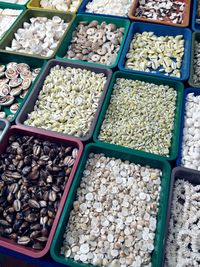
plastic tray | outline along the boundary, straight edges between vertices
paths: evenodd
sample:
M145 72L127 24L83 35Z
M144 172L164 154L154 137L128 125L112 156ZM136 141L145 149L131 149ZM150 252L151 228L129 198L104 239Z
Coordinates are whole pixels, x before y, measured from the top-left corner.
M194 93L196 95L200 95L200 89L191 88L187 88L184 92L183 104L182 109L181 121L180 132L179 147L177 160L176 163L177 166L181 166L182 164L181 165L182 158L181 154L182 150L183 134L184 124L184 118L186 106L186 99L188 94L190 93Z
M198 2L198 0L193 0L193 4L192 15L192 30L195 31L200 31L200 24L197 24L196 21L196 14Z
M33 87L35 83L39 77L43 68L44 68L45 62L44 60L39 59L35 58L31 58L27 56L14 55L9 53L4 52L0 53L0 64L2 64L7 65L9 62L26 63L32 68L41 68L41 70L35 80L30 87L27 94L24 99L22 99L18 96L19 97L15 97L15 102L13 103L21 103L21 105L17 112L15 113L13 119L9 121L12 122L16 119L16 118L23 105L28 97L28 96L32 90ZM1 110L3 111L8 115L12 114L10 111L10 107L3 107L2 105Z
M54 10L54 11L57 9L52 9L42 8L40 5L40 0L30 0L27 5L27 8L30 9L46 10L48 11L49 10ZM76 13L82 1L83 0L80 0L80 1L77 7L74 12L70 12L72 13Z
M85 65L81 63L70 62L62 60L57 60L55 59L48 62L44 70L39 79L32 92L28 98L25 104L16 120L16 123L22 125L27 118L28 113L30 113L34 108L36 100L37 102L38 95L40 91L42 88L44 81L46 77L50 72L51 68L57 65L76 68L86 69L96 73L104 73L107 78L107 81L104 87L104 90L99 101L98 109L97 110L95 115L89 132L85 137L81 138L80 139L85 142L90 140L92 138L93 132L103 104L112 75L112 71L108 69L100 67L94 67L86 65ZM31 129L35 127L27 126L23 126ZM43 131L48 132L48 131L44 129L40 129ZM64 135L62 136L67 136L65 135L66 134L58 133Z
M22 5L12 4L8 3L0 2L0 9L11 9L22 10L21 14L19 15L7 31L0 37L0 42L6 34L6 33L10 32L9 31L13 26L22 16L26 7Z
M138 17L135 16L136 10L137 9L139 0L134 0L131 7L129 14L129 18L133 20L145 22L157 23L165 25L180 27L187 27L189 24L190 12L191 0L183 0L182 3L183 1L186 5L183 14L183 22L182 24L174 23L167 21L163 21Z
M191 55L190 73L190 77L188 82L191 87L198 88L200 87L200 82L199 84L195 84L193 80L194 70L194 61L195 45L195 41L198 41L200 44L200 32L194 32L192 35L192 40Z
M181 179L189 182L194 185L199 185L200 183L200 172L186 168L182 167L177 167L172 170L170 186L169 200L167 216L167 223L165 231L164 249L165 247L166 249L166 245L168 234L169 225L171 214L171 207L173 199L173 194L175 181L178 179ZM165 253L163 253L162 267L164 267L164 265L165 257L164 259Z
M155 241L155 249L152 255L152 266L156 267L160 266L163 250L164 230L165 228L167 211L169 190L170 180L170 171L171 173L170 165L165 161L157 158L153 156L142 156L138 153L127 152L120 148L115 148L111 149L106 145L88 144L83 152L83 156L76 174L67 199L62 215L53 240L50 252L54 260L63 264L70 266L77 267L81 267L92 266L73 261L72 259L65 259L64 256L60 255L60 250L63 240L65 229L68 222L69 217L73 202L76 197L76 192L81 180L83 171L84 171L86 162L90 153L103 153L107 157L112 157L119 158L123 160L128 160L137 164L146 165L154 168L158 168L162 170L161 185L160 202L160 206L157 218L157 227Z
M30 130L19 126L12 126L5 136L0 145L0 153L4 152L7 146L10 135L11 136L14 134L26 135L31 136L36 136L43 140L47 140L59 144L73 146L78 148L79 150L77 158L75 162L68 180L66 184L64 192L59 205L58 210L51 229L45 248L43 250L39 251L16 244L15 242L6 238L0 237L0 246L7 248L12 250L35 258L39 258L45 255L49 250L55 231L65 202L72 182L79 162L82 154L83 147L82 143L78 140L74 138L66 137L62 137L52 133L43 133L39 130L35 129Z
M16 6L21 9L21 8L26 9L26 5L29 0L26 0L26 3L24 4L19 4L11 3L0 1L0 5L1 3L4 4L9 5L9 8L15 8Z
M140 22L134 22L131 26L128 34L124 48L121 55L120 60L118 65L119 69L131 73L129 72L136 73L142 73L146 75L169 78L169 79L180 80L187 80L189 77L190 66L191 48L191 42L192 34L191 30L183 28L178 28L170 26L156 24ZM183 58L181 69L181 77L179 78L164 75L157 71L156 73L132 70L125 68L126 56L129 50L130 44L132 40L134 35L138 32L141 33L145 31L150 31L154 32L157 36L167 36L165 35L171 36L182 35L184 36L185 44L184 43L185 52Z
M73 32L79 24L80 21L86 21L90 22L93 20L95 20L101 23L106 20L106 23L113 23L118 27L123 27L126 29L125 30L122 42L115 63L111 65L97 64L81 60L73 60L66 58L66 59L71 61L72 62L77 62L86 64L94 66L103 66L109 68L113 68L117 66L123 47L126 39L130 24L129 20L116 18L113 17L113 18L105 16L101 16L89 15L81 14L76 16L76 18L70 28L58 51L57 56L59 58L64 58L67 52L69 46L71 42Z
M6 134L10 126L10 124L7 120L1 119L0 120L0 131L2 131L2 133L0 135L0 143Z
M110 100L112 95L113 87L117 78L122 78L134 80L138 80L156 84L160 85L161 84L167 85L174 88L177 92L176 109L174 121L174 128L172 136L171 144L170 153L169 157L157 155L158 158L163 158L170 161L175 160L177 156L178 152L179 137L180 131L181 117L183 97L184 86L181 82L177 82L172 80L164 79L142 75L136 74L130 74L122 72L118 71L120 72L115 72L112 78L107 94L106 99L102 108L102 111L97 122L97 124L94 133L94 139L95 143L97 143L101 144L105 143L110 147L112 148L119 147L122 149L126 149L126 151L130 151L141 153L141 155L151 155L153 156L154 154L139 150L129 148L117 145L104 142L99 140L98 138L101 128L101 126L104 120L106 112L110 103Z
M91 13L86 11L86 7L89 2L93 2L93 0L83 0L78 10L78 14L90 14L96 16L103 16L101 15L113 18L128 18L128 14L127 16L118 16L106 14L98 13Z
M31 17L46 17L50 19L54 16L58 16L64 20L64 21L69 23L69 24L63 35L63 36L60 40L57 47L52 55L53 56L48 57L36 55L24 53L9 51L5 51L8 53L16 55L25 55L34 58L45 59L47 60L52 58L55 57L60 45L65 37L75 17L76 16L71 13L65 13L57 11L52 11L50 10L46 11L42 11L35 9L29 9L24 12L22 17L15 23L11 30L9 30L0 43L0 52L4 51L6 50L4 50L6 46L10 46L12 39L13 41L14 35L18 29L22 27L24 22L28 22L29 21Z

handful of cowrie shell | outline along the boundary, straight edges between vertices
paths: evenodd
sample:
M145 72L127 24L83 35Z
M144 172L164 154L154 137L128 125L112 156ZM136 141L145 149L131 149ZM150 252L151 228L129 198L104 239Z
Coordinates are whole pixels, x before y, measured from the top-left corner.
M18 98L24 99L29 89L36 77L40 71L40 68L38 68L31 70L29 65L25 63L21 63L11 62L6 65L0 65L0 108L6 108L10 107L10 110L11 114L7 116L5 111L1 111L0 114L0 119L4 119L5 118L8 120L12 120L14 116L14 115L18 110L21 104L17 101L17 97Z

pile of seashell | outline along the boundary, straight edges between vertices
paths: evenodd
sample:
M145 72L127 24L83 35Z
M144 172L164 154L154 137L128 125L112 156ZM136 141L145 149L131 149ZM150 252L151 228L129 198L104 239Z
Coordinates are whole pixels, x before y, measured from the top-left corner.
M42 90L41 90L37 101L33 111L28 115L28 119L23 123L26 125L41 128L79 137L83 137L88 134L95 115L97 110L100 98L104 89L104 86L106 82L106 76L102 73L96 73L89 70L69 67L62 67L58 65L50 69L50 73L46 78Z
M199 85L200 83L200 42L199 42L195 40L194 45L194 50L193 67L193 73L190 74L193 74L192 78L193 82L195 85Z
M19 100L17 99L19 98L23 99L26 95L32 83L33 82L40 71L40 68L36 68L31 71L30 67L28 64L22 63L11 62L6 65L0 65L0 108L4 109L10 107L10 115L7 115L8 111L1 111L0 114L0 119L6 118L8 120L12 120L15 114L21 105Z
M149 19L162 21L165 22L170 22L176 24L182 24L183 20L184 13L186 8L186 5L184 1L174 0L139 0L138 2L138 6L136 10L135 16Z
M95 21L88 22L86 21L80 22L76 29L73 33L71 43L68 48L68 53L67 51L66 57L70 59L81 60L101 64L107 65L111 65L115 63L119 49L120 49L120 45L122 41L124 33L124 28L118 28L115 24L103 22L100 25L99 22L94 20Z
M10 9L6 8L7 9L0 9L0 39L3 35L11 26L16 20L20 14L21 14L23 10Z
M8 238L16 242L21 245L27 246L37 250L42 250L45 246L58 209L61 198L73 166L78 154L78 149L70 146L64 146L41 140L35 137L31 136L14 135L10 137L6 152L0 155L0 236Z
M198 23L199 25L200 21L200 1L198 0L197 1L197 5L196 18L196 23Z
M182 267L187 266L200 266L200 256L199 252L200 248L200 213L199 209L200 203L200 185L194 185L187 181L181 180L181 176L175 183L174 187L172 207L171 210L171 217L169 225L169 230L166 250L166 254L165 267L173 267L178 266Z
M133 36L133 40L131 42L129 50L126 56L127 60L124 66L128 69L141 71L154 73L158 73L179 78L181 77L181 72L180 70L182 65L182 61L184 54L184 42L183 35L171 36L158 36L153 32L149 32L145 31L142 33L137 33Z
M176 106L176 101L177 93L174 88L172 88L166 85L158 85L141 81L119 78L115 82L110 102L103 122L99 134L98 139L102 141L131 148L161 155L168 156L170 152L172 133L174 125L174 121Z
M133 0L120 0L122 1L116 0L109 0L105 1L99 0L92 0L87 3L85 11L91 13L101 14L119 16L128 16L128 14L132 1Z
M11 47L5 47L5 50L9 51L37 55L44 57L48 57L52 56L59 43L65 32L69 24L67 23L58 16L53 16L51 20L46 17L34 17L30 18L30 22L23 22L23 28L19 28L15 34L15 38L11 41Z
M153 169L149 167L143 167L139 165L118 159L107 157L103 154L93 154L92 152L89 156L81 181L80 186L77 191L77 198L74 202L64 236L63 246L61 248L61 254L68 258L97 266L108 266L112 267L129 266L151 266L151 254L154 249L154 241L157 224L157 215L159 208L160 188L162 172L158 169Z
M81 1L82 0L40 0L40 6L43 8L51 9L55 9L60 11L71 12L76 12L77 9Z
M200 95L196 95L195 93L190 93L187 95L185 107L184 121L183 138L182 142L181 159L181 165L188 168L195 169L200 171L200 119L199 115L200 109Z

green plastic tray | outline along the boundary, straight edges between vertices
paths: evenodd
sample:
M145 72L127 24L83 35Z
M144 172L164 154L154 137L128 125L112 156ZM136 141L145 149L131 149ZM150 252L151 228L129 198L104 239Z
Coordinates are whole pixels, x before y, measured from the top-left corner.
M22 16L26 7L22 5L12 4L8 3L0 2L0 9L8 9L6 8L11 9L22 10L22 12L15 21L5 33L0 37L0 41L3 40L4 37L12 27Z
M123 78L127 79L145 81L145 82L154 83L160 85L160 84L169 85L169 86L174 88L177 92L176 109L174 123L174 128L171 143L170 154L167 158L167 156L163 156L157 155L157 157L162 158L163 158L170 161L175 160L178 154L178 148L180 131L181 117L183 99L184 85L180 82L158 77L153 77L145 75L139 74L129 74L124 72L118 71L119 72L115 72L110 83L106 97L106 98L96 125L93 138L94 138L95 143L106 143L102 141L98 140L99 133L108 107L110 102L111 94L112 96L113 87L117 78ZM155 155L153 154L148 152L142 151L140 151L143 155ZM119 146L119 147L134 151L135 152L140 150L138 150L129 148L122 147L124 146ZM112 149L113 148L119 145L107 143Z
M39 77L46 63L44 60L35 58L36 59L25 56L15 55L8 53L5 52L3 53L4 52L0 53L0 65L2 64L7 65L9 62L26 63L32 68L41 68L41 70L40 72L33 83L32 84L27 93L24 99L23 99L19 97L15 97L15 99L16 99L14 103L21 103L20 107L16 113L15 112L13 119L9 121L12 122L16 119L16 118L25 102L29 95L32 90L35 83ZM8 115L12 114L9 108L11 107L3 107L2 105L1 110L2 111L3 111Z
M53 240L51 248L51 255L55 261L69 266L76 267L82 267L93 266L74 261L75 260L70 259L65 259L64 256L60 255L60 249L62 245L65 229L68 222L69 216L73 206L73 202L76 197L76 192L79 186L88 156L91 153L104 153L105 156L119 158L123 160L128 160L131 162L145 166L147 165L154 168L158 168L162 170L161 184L160 201L160 206L159 211L157 217L157 226L155 240L154 242L155 248L154 252L152 254L152 267L160 267L163 253L164 237L168 204L169 193L170 179L171 168L168 162L162 159L158 159L154 156L144 156L137 152L126 151L118 147L111 149L108 145L104 144L101 145L97 144L90 144L85 147L80 164L75 176L69 193L67 199L66 203Z
M49 11L51 10L46 11L42 11L35 9L29 9L24 12L22 17L15 23L11 30L9 30L2 40L0 42L0 52L4 51L5 53L5 48L6 46L10 46L11 42L12 41L17 30L22 27L23 23L29 21L31 17L46 17L50 19L54 16L58 16L62 18L64 21L69 23L69 24L65 32L59 42L57 47L52 55L53 56L47 57L24 53L8 51L6 51L8 53L16 55L23 55L28 56L34 58L44 59L47 60L53 58L56 54L59 47L67 33L69 28L75 17L75 15L71 13L65 13L57 11Z
M83 14L80 15L78 14L75 19L70 28L59 49L57 53L57 58L61 59L60 58L64 59L68 49L69 44L70 45L72 37L72 34L78 25L80 21L85 21L92 22L90 21L95 20L100 23L104 21L106 21L106 23L113 23L118 27L123 27L126 29L125 30L122 42L115 63L111 65L99 64L85 61L81 60L74 60L66 58L67 59L71 61L76 62L82 63L99 66L103 66L109 68L113 68L117 66L120 57L126 38L130 25L130 23L128 19L113 18L104 16L87 15Z
M0 5L1 4L7 5L7 8L24 9L26 9L26 6L28 2L28 0L27 0L25 4L22 5L13 3L4 2L0 1Z
M193 32L192 36L192 40L191 55L190 73L190 76L188 82L191 87L198 88L200 87L200 82L199 84L195 84L193 80L194 70L194 51L195 41L196 41L200 42L200 32Z

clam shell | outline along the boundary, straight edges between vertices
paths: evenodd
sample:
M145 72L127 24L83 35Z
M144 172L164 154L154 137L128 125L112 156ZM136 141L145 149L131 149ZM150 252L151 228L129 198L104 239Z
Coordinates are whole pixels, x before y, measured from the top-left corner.
M22 89L25 90L29 89L30 86L32 82L33 81L29 78L25 78L22 83Z
M18 73L16 69L12 68L8 68L5 72L5 76L9 79L13 79L18 77Z
M6 65L0 65L0 71L1 73L4 72L6 67L4 66Z
M1 113L0 111L0 119L4 119L6 117L6 113L2 111Z
M30 70L30 66L28 64L24 63L20 63L18 64L17 65L17 69L19 73L20 73L27 70L29 71Z
M9 82L9 86L12 87L17 87L21 85L23 81L21 78L14 78L16 79L11 79Z
M15 114L20 106L20 103L16 103L12 105L11 105L10 109L11 113Z
M32 72L28 70L23 70L22 72L21 70L20 76L22 79L31 78L32 78Z
M4 85L0 85L0 97L2 97L7 96L10 92L10 86L7 84L2 84Z
M3 106L7 106L11 105L14 101L15 98L13 96L9 95L8 95L4 97L0 97L0 105Z
M11 89L10 94L12 96L16 96L20 95L20 94L22 90L22 86L20 85L21 86Z
M8 68L6 69L11 69L9 68L17 70L17 65L19 65L15 62L12 62L8 63L6 67Z

